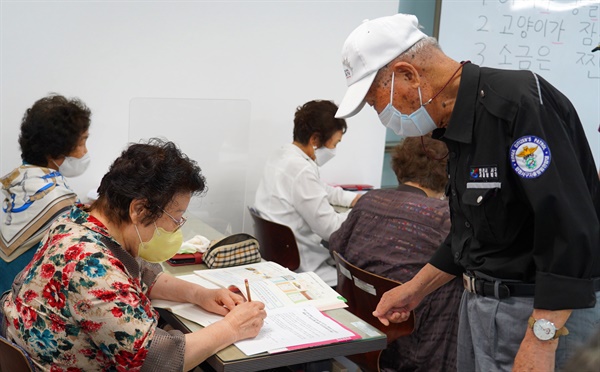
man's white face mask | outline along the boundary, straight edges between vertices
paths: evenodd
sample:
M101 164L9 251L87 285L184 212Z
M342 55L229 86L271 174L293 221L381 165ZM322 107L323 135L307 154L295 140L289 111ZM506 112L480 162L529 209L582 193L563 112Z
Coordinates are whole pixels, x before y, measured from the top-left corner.
M378 116L384 126L391 129L398 135L404 137L418 137L426 134L434 130L437 126L424 107L432 101L430 100L424 104L422 101L421 89L418 87L419 98L420 102L420 107L410 115L403 114L393 106L394 73L392 73L392 82L391 87L390 102Z

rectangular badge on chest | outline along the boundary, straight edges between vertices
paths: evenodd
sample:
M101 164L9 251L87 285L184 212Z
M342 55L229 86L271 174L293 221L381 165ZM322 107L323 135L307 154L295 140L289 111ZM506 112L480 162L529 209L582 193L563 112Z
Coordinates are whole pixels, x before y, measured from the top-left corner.
M486 166L470 166L469 174L470 180L477 181L494 181L498 180L498 167L495 165L488 165Z

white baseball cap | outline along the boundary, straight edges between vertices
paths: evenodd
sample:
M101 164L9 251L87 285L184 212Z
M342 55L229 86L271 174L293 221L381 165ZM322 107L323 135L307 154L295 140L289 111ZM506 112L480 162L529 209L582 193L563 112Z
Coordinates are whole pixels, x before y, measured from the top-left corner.
M383 17L372 20L366 20L351 33L346 40L342 49L342 62L348 88L336 113L335 118L346 118L354 115L360 111L364 105L364 99L373 82L378 70L407 50L417 42L428 36L419 29L417 16L406 14L397 14L392 16Z

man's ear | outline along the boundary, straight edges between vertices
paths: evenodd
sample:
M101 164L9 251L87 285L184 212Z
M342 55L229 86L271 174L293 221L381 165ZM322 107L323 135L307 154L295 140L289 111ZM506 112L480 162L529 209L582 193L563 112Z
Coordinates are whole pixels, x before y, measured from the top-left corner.
M133 199L130 204L129 209L129 215L131 220L134 225L140 224L146 212L145 205L147 200L141 199Z
M411 87L415 88L420 86L420 77L416 68L411 64L407 62L399 61L389 67L393 69L395 76L395 82L401 82L407 84Z

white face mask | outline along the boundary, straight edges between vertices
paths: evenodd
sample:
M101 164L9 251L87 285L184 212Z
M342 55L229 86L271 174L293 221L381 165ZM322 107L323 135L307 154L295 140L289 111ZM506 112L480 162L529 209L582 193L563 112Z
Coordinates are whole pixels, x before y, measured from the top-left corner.
M64 176L69 177L75 177L79 176L85 172L89 165L91 160L89 153L87 153L80 158L66 156L63 162L58 168L59 172Z
M392 73L392 78L390 102L379 115L380 120L384 126L391 129L398 135L404 137L418 137L426 134L437 128L435 123L425 109L425 105L429 104L433 98L424 104L423 105L420 87L418 89L420 104L421 105L416 111L409 115L400 113L393 105L394 73Z
M318 166L322 166L336 155L336 149L331 149L324 146L316 149L315 148L315 152L316 162Z

